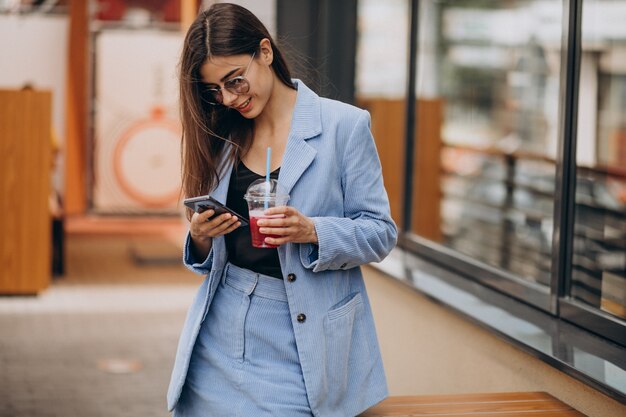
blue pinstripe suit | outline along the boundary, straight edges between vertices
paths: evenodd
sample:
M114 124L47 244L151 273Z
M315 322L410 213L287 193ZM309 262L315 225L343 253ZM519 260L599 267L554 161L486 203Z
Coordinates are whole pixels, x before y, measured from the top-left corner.
M344 103L319 97L297 79L297 99L287 145L281 166L279 180L291 196L289 204L314 220L319 244L285 244L278 249L283 275L296 274L296 281L284 281L309 404L316 417L352 417L387 396L387 387L370 307L359 265L382 260L396 244L397 230L391 218L379 160L370 130L370 118L367 112ZM168 393L168 407L171 411L176 405L186 378L190 357L203 319L207 312L227 261L224 237L214 239L212 250L206 260L194 260L188 248L188 235L183 261L193 271L206 276L190 308L181 336ZM232 166L227 166L222 172L221 180L211 195L225 203ZM306 314L306 322L297 321L298 314Z

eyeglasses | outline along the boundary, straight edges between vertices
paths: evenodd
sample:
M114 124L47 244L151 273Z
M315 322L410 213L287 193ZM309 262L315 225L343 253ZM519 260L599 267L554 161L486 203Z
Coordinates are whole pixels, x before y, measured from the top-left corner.
M223 88L233 94L237 95L246 94L250 89L250 85L246 77L251 64L255 56L256 52L254 52L243 74L244 75L234 77L224 82ZM218 86L217 88L205 88L204 91L206 94L208 103L214 105L223 105L223 99L222 88Z

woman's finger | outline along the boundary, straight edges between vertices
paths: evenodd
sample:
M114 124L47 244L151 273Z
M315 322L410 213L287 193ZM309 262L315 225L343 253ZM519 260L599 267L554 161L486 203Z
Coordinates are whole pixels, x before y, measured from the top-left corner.
M279 206L277 207L273 207L266 210L264 212L265 215L271 215L282 214L288 216L293 215L298 213L298 211L292 207L288 206Z
M196 225L200 224L204 224L207 220L210 217L214 214L214 210L207 210L207 211L200 213L196 212L192 215L191 222L192 224L196 224Z
M291 239L287 237L275 238L271 238L269 237L265 239L265 241L266 243L274 245L281 245L287 243L288 243L292 240Z
M231 224L227 229L220 233L220 235L225 235L230 233L239 227L240 227L241 223L239 221L235 221L235 223Z
M212 209L209 209L198 214L198 221L202 222L206 222L209 221L210 217L212 217L215 213L216 212Z
M237 218L228 214L227 214L225 219L220 219L221 221L218 225L211 230L211 231L215 236L225 234L226 230L228 230L236 221L237 223Z
M208 227L210 231L211 230L219 230L220 227L225 226L229 224L229 220L233 217L230 214L226 213L227 214L222 214L212 219L207 221L206 223L206 227Z
M282 218L262 219L257 222L258 225L262 227L285 227L291 224L293 224L293 222L290 218L286 218Z
M270 235L274 235L285 236L290 235L296 233L296 230L292 228L288 227L275 227L277 228L262 227L259 231L263 234Z

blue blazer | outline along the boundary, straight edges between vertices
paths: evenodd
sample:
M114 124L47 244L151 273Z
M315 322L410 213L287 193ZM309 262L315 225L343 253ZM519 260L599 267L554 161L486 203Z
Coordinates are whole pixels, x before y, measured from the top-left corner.
M315 417L352 417L387 397L387 387L372 315L359 265L381 261L393 248L397 239L397 229L391 218L387 194L384 188L380 163L370 128L370 118L367 112L350 105L318 96L297 79L298 92L291 128L278 180L290 193L289 204L314 221L319 241L318 245L288 243L277 248L283 275L296 274L295 281L284 281L309 402ZM227 261L225 241L223 237L216 238L207 259L199 262L191 257L188 235L184 253L184 264L193 271L206 276L189 310L180 339L168 393L168 407L170 411L175 407L185 381L191 354L201 323L207 312ZM225 203L232 168L232 164L223 170L219 183L211 195ZM306 314L306 321L302 323L295 318L301 313Z

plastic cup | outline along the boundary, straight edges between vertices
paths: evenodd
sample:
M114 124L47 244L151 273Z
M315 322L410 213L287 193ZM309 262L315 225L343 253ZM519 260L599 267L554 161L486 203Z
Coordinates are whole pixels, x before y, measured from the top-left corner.
M262 219L279 218L284 217L284 215L274 215L268 216L264 214L265 209L286 205L289 199L289 196L284 189L276 180L272 179L268 182L264 179L260 179L253 182L249 187L244 197L248 204L249 211L250 227L252 242L252 246L258 248L276 248L279 246L269 244L265 242L265 237L281 237L276 235L268 235L260 233L258 224L258 220Z

